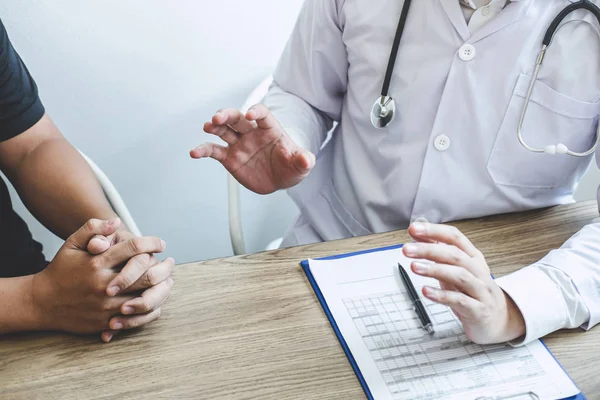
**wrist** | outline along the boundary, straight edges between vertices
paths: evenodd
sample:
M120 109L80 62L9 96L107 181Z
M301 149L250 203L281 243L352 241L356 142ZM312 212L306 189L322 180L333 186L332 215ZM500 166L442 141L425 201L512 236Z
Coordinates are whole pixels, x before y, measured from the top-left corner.
M504 297L506 308L506 315L505 328L504 330L506 337L503 341L512 341L519 338L524 337L526 333L526 328L525 321L523 315L520 310L516 304L512 299L506 292L502 291Z
M29 285L29 297L31 323L33 324L33 330L52 330L53 328L49 323L48 312L51 308L51 300L52 298L50 286L48 283L47 273L45 270L30 277L31 281Z
M4 283L7 289L6 298L2 299L6 308L0 312L0 333L35 331L43 329L40 323L40 316L33 294L33 288L35 275L28 275L28 276L6 279Z

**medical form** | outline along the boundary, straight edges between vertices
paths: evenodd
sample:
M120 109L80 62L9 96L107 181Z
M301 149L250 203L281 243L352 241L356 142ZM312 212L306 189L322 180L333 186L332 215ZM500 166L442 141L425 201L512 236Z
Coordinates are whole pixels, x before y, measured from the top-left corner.
M470 342L463 331L462 324L448 307L434 303L423 297L436 332L430 335L422 328L397 270L399 263L406 267L418 291L425 285L439 287L436 280L415 275L408 268L411 261L404 256L399 248L332 260L309 260L309 268L374 399L397 400L464 399L495 398L529 398L550 399L565 398L576 395L579 391L558 363L540 341L516 348L506 344L482 346Z

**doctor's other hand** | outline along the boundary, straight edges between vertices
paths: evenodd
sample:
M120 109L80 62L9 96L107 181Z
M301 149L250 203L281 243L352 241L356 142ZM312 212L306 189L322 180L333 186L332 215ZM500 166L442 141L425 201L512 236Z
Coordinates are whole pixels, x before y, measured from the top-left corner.
M131 239L117 244L98 255L92 255L86 250L90 240L98 235L110 236L118 229L119 219L109 221L91 220L67 239L55 257L46 269L32 277L32 302L39 330L53 330L84 334L141 327L157 319L160 315L160 307L170 293L172 283L169 279L163 285L157 285L152 296L145 296L144 309L138 308L133 303L134 315L122 316L124 307L136 300L137 296L126 292L110 293L111 283L120 275L118 271L124 263L123 271L134 266L130 264L132 259L139 254L160 253L166 248L164 242L158 238L148 237ZM120 325L114 325L115 317Z
M462 232L452 226L424 223L415 223L409 227L409 233L416 243L405 244L402 251L407 257L428 261L424 262L414 261L411 266L413 272L421 276L433 278L439 281L441 289L423 287L423 295L434 302L450 307L463 324L466 335L473 342L479 344L501 343L522 337L525 333L525 324L522 314L514 302L492 279L489 267L483 255Z
M315 156L310 152L298 146L287 134L266 106L260 104L252 107L245 115L235 109L226 109L220 110L212 117L212 121L204 125L204 132L217 136L228 145L224 146L212 143L205 143L190 151L191 158L212 158L218 161L245 187L259 194L268 194L281 189L286 189L297 185L308 175L315 164Z

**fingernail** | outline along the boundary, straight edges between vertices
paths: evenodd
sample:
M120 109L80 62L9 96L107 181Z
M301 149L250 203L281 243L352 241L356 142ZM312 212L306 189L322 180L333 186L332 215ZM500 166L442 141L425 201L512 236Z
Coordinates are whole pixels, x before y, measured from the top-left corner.
M169 278L168 281L170 286L172 287L174 284L174 280L171 278Z
M107 343L111 341L114 335L111 333L109 333L105 335L105 340Z
M108 295L111 296L115 296L120 290L121 289L117 286L111 286L108 290Z
M435 289L431 287L425 286L423 290L425 296L431 299L436 299L437 297L438 291Z
M123 308L122 313L125 315L133 314L134 310L134 308L130 306L127 306Z
M166 242L163 240L161 240L162 249L164 250L166 247Z
M109 226L113 226L116 222L116 218L112 219L111 219L107 221L107 225Z
M426 273L429 268L429 266L423 263L418 262L414 262L416 263L413 263L413 271L417 273Z
M121 322L117 321L115 321L112 325L111 329L115 330L119 330L119 329L123 328L123 326Z
M413 256L417 255L418 251L418 247L412 244L406 244L404 247L404 253L408 256Z
M424 224L422 223L415 223L412 225L412 229L415 233L420 234L425 234L426 232L426 228Z

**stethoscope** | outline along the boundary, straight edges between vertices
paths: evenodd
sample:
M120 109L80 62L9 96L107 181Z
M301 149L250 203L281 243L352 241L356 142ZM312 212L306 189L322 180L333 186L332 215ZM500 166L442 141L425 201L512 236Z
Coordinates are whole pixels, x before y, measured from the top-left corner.
M558 154L565 154L577 157L586 157L594 153L600 144L600 124L598 124L595 143L587 152L576 152L569 150L567 146L561 143L540 148L531 147L524 140L522 130L529 102L546 52L551 43L554 36L561 27L561 22L571 13L580 9L585 9L594 14L600 24L600 8L588 0L580 0L575 3L568 5L554 19L547 30L542 43L542 48L536 60L535 67L521 114L518 126L518 140L524 148L535 153ZM388 93L401 39L412 0L405 0L396 32L380 97L376 99L371 112L371 121L374 127L380 129L386 127L394 120L396 113L396 102Z

